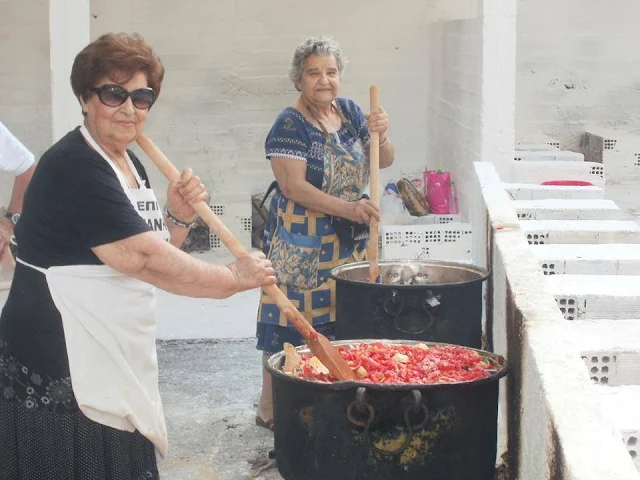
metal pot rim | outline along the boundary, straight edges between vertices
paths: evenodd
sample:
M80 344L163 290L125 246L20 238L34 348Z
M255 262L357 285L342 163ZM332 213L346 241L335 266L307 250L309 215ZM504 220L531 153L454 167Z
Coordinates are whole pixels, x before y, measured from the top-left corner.
M488 357L501 366L501 368L487 377L475 380L451 383L421 384L380 384L356 381L341 381L330 383L302 378L284 373L278 367L284 358L284 350L272 355L264 362L266 368L270 373L288 381L327 390L345 390L362 387L372 390L381 390L405 391L418 389L423 390L427 389L431 390L447 388L456 388L473 386L495 382L507 374L508 366L506 359L496 354L475 348L460 346L478 352L481 356ZM389 345L410 345L425 344L429 346L444 345L461 346L440 342L434 342L407 340L363 339L332 341L335 346L347 345L357 343L381 343ZM303 345L295 348L300 353L310 353L309 347Z
M369 262L365 261L349 263L335 267L331 270L329 276L337 282L342 282L348 284L367 285L372 288L391 288L403 290L418 290L426 288L451 287L461 287L483 282L490 276L490 271L476 265L454 262L430 260L416 260L401 259L397 260L386 260L378 262L378 266L384 266L418 264L424 266L451 267L474 272L478 274L478 278L456 282L440 283L426 283L418 285L386 284L372 283L368 281L362 281L340 277L338 273L342 271L368 266Z

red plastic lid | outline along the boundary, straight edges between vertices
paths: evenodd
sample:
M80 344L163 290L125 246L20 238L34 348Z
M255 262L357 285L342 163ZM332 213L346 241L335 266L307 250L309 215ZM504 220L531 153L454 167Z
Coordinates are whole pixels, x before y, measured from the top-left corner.
M553 180L551 181L546 181L541 183L541 185L567 186L594 186L593 184L587 181L575 180Z

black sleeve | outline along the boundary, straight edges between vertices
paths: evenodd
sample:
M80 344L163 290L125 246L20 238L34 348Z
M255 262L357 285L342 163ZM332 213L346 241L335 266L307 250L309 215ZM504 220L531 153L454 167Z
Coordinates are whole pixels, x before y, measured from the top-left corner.
M96 152L89 151L81 158L74 156L61 163L70 163L66 168L58 169L60 173L57 188L60 193L60 211L67 226L79 240L82 245L90 248L120 240L151 230L145 221L138 215L124 191L114 171Z

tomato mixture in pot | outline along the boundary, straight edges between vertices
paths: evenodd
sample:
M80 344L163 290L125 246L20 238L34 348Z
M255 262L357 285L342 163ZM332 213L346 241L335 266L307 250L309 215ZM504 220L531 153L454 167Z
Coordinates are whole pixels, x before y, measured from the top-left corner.
M476 350L454 345L435 345L431 346L424 344L409 345L376 343L367 343L353 344L337 347L340 353L354 371L359 381L369 383L402 384L427 384L467 382L487 377L500 368L488 358L481 356ZM284 372L302 378L325 382L337 381L316 357L306 354L300 355L292 345L285 344L285 357Z

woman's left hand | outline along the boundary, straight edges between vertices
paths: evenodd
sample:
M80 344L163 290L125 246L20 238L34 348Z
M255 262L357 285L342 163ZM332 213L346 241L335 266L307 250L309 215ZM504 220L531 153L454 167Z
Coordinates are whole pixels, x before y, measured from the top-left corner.
M209 197L203 184L198 176L194 176L191 168L185 168L181 173L180 179L169 183L167 194L167 208L171 214L179 220L188 223L194 221L196 214L192 204L202 201L207 201Z
M380 135L380 140L382 141L386 135L388 127L388 116L385 110L381 107L377 107L373 112L369 114L365 114L365 118L370 132L378 132Z

